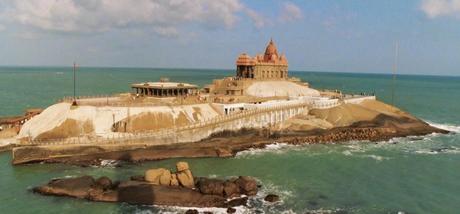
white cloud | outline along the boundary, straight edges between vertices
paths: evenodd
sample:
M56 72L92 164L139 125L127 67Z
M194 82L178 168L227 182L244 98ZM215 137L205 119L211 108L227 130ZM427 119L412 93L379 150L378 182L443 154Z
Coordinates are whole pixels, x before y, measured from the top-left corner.
M64 32L95 32L106 31L117 28L140 26L151 26L157 34L168 36L173 36L178 34L178 26L192 23L197 23L214 27L220 27L229 28L235 25L238 18L237 14L245 8L238 0L138 0L134 1L130 0L18 0L12 0L4 15L11 21L45 30Z
M245 11L247 16L253 21L254 25L256 28L260 28L264 27L267 23L265 18L262 15L251 9L247 8Z
M301 9L296 5L290 2L285 2L281 10L280 16L280 20L284 22L288 22L298 20L303 18L303 14Z
M460 0L423 0L421 6L421 10L430 18L434 18L442 16L452 16L460 18Z

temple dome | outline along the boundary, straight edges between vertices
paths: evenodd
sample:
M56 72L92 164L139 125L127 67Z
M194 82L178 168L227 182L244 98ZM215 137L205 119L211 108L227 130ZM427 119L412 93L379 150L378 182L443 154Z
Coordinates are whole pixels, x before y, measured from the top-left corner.
M240 54L236 62L237 65L253 65L254 63L254 61L248 54L244 53L242 54Z
M272 39L271 39L269 43L266 48L264 56L264 61L270 61L273 59L273 55L276 58L278 58L278 54L276 46Z

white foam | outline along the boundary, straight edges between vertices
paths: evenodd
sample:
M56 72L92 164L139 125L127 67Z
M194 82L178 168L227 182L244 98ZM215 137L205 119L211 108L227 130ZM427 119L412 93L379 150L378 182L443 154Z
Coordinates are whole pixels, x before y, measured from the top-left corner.
M390 159L390 158L377 155L363 155L363 157L366 157L371 158L377 161L387 160Z
M119 161L115 160L102 160L101 159L100 164L99 166L93 166L96 167L115 167L119 165L120 163Z
M449 124L441 124L428 121L427 121L429 125L430 125L437 128L446 130L451 132L460 133L460 127L459 125Z
M262 148L253 149L253 148L243 151L238 152L236 155L237 159L239 157L245 157L250 156L263 154L268 152L273 153L280 153L284 152L286 148L293 148L297 146L293 145L292 145L284 143L272 143L274 144L269 144Z
M445 148L439 148L427 149L419 150L415 151L415 153L420 154L437 155L435 154L460 154L460 148L454 147L449 147Z

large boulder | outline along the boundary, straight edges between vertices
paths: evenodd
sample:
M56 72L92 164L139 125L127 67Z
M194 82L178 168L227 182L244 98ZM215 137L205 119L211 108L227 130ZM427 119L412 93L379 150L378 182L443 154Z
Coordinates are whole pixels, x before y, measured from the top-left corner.
M190 188L194 188L194 179L192 174L190 170L186 169L188 170L182 170L184 171L177 172L177 178L180 184L185 187Z
M280 200L279 196L274 194L271 194L267 195L264 199L265 201L270 202L276 202Z
M254 178L247 176L239 176L238 179L235 180L235 185L236 183L239 187L241 193L250 196L256 195L258 190L257 183L257 182Z
M103 176L99 178L95 181L98 186L105 190L110 189L112 187L112 183L111 179L105 176Z
M175 174L171 174L171 178L170 185L173 186L179 186L179 182L177 176L177 174L173 173Z
M170 185L171 173L169 170L163 168L159 168L157 169L150 169L145 172L145 181L153 184L160 185Z
M93 177L89 176L82 176L82 177L62 179L56 179L51 181L46 185L34 188L34 192L37 192L43 194L50 195L54 195L69 196L79 198L87 198L89 194L88 194L94 185L95 187L95 181Z
M216 179L200 178L197 182L197 187L201 193L206 194L216 195L223 196L224 190L224 181Z
M189 170L189 166L187 162L177 162L176 164L176 168L177 172L181 172L187 170Z
M159 179L160 185L170 185L171 181L171 172L169 170L165 170L167 171L164 171L162 175L161 175Z
M224 184L224 189L223 187L224 192L224 196L228 198L230 198L235 197L240 195L240 190L238 185L233 182L229 181L225 181Z

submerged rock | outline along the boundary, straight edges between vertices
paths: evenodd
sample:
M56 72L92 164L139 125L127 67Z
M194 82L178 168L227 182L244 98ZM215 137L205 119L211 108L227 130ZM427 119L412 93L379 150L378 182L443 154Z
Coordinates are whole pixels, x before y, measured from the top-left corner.
M280 200L279 196L274 194L271 194L267 195L264 199L265 201L270 202L276 202Z
M232 214L232 213L236 213L236 209L231 207L227 208L227 213Z
M198 214L199 213L198 210L194 209L190 209L186 211L185 214Z

